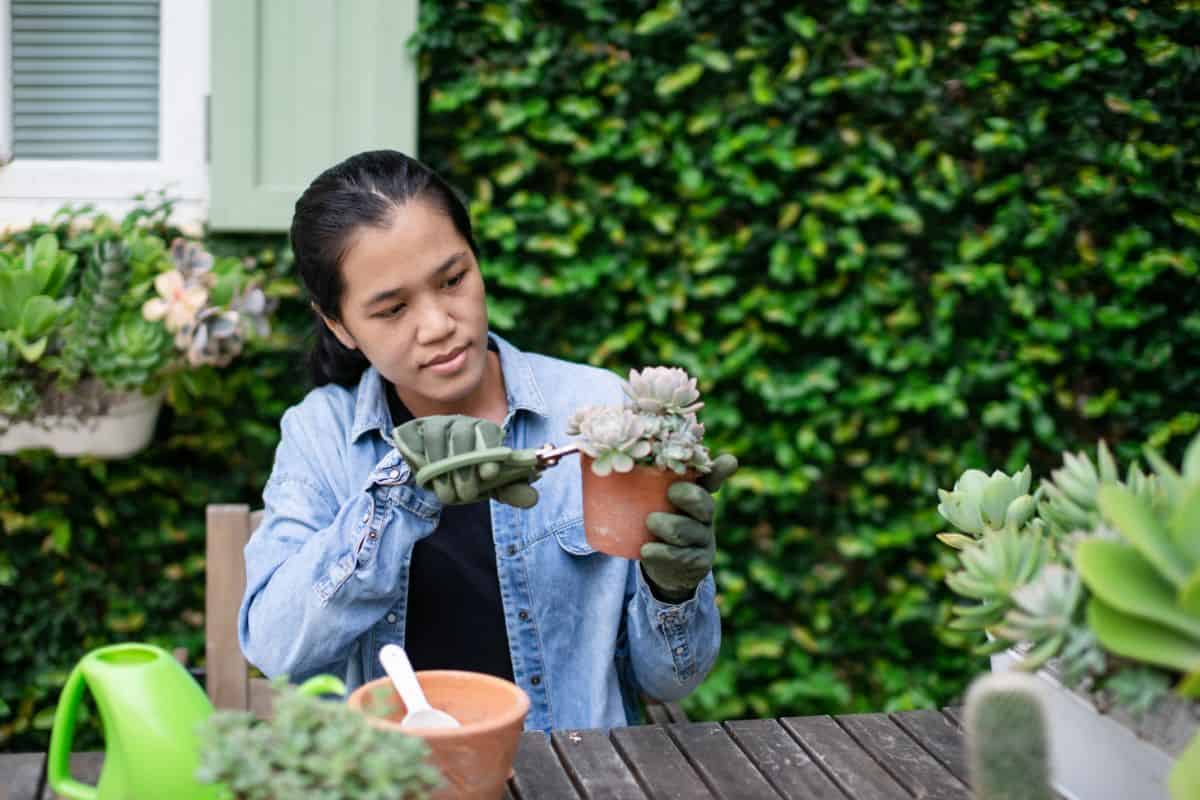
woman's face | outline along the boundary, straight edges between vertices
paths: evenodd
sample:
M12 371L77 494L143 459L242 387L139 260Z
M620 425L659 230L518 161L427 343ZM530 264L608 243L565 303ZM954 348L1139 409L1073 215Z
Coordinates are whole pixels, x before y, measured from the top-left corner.
M487 373L487 317L484 286L478 264L466 240L459 234L451 219L425 201L415 200L394 211L388 228L364 226L354 233L342 262L343 293L340 310L341 321L324 320L344 346L358 349L383 376L395 386L402 401L416 414L453 411L457 407L469 405L480 389Z

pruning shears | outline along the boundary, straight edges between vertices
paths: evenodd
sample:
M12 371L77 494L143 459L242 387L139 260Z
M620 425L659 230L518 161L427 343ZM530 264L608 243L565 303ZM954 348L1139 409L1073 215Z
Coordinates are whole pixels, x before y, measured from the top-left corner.
M557 465L562 458L580 452L579 444L572 444L557 448L552 442L535 449L515 450L505 447L486 448L459 455L448 457L427 465L418 470L415 477L417 485L424 487L436 478L464 467L502 460L506 462L505 467L527 468L532 467L543 470Z

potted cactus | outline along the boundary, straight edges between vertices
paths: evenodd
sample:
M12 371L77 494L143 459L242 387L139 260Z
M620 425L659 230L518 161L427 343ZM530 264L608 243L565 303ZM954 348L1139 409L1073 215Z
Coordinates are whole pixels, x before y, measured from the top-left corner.
M938 536L957 551L961 568L947 577L949 588L970 602L954 607L952 629L986 635L977 652L992 655L993 670L1029 670L1057 691L1048 694L1052 762L1060 791L1079 798L1167 797L1168 783L1175 800L1200 796L1200 554L1200 438L1190 443L1179 471L1148 448L1149 476L1135 462L1122 477L1106 444L1100 442L1095 462L1085 454L1065 454L1064 464L1031 495L1029 467L1014 475L967 470L950 491L940 490L939 513L957 529Z
M166 386L191 369L229 364L247 337L265 335L270 307L256 277L237 259L215 260L195 243L179 237L167 246L169 204L136 209L119 222L99 214L65 209L49 221L0 239L0 454L31 448L49 448L63 456L125 457L145 446L151 438Z
M983 675L972 683L965 701L964 722L969 780L976 800L1052 800L1049 748L1041 684L1034 676L1017 672Z
M248 711L217 710L201 725L201 755L196 777L201 783L225 785L238 800L422 800L443 783L439 771L429 763L429 748L421 738L370 726L366 717L346 704L310 697L278 681L273 684L273 717L264 721Z
M695 379L679 368L659 366L631 371L623 385L625 404L588 406L576 411L568 421L567 433L577 437L582 460L584 523L588 544L597 551L633 560L639 559L642 545L654 539L644 524L649 512L673 510L666 493L672 482L709 472L712 464L708 449L703 445L704 427L696 417L702 407Z

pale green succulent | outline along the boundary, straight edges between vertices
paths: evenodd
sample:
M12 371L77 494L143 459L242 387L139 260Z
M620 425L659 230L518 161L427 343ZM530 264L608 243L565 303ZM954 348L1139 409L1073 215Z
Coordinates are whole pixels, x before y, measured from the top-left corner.
M1184 676L1177 690L1188 696L1200 698L1200 435L1187 448L1182 472L1178 472L1151 450L1147 454L1163 487L1163 500L1157 507L1148 499L1119 484L1104 485L1098 491L1098 504L1105 521L1121 535L1123 542L1097 538L1080 542L1075 548L1074 563L1091 595L1087 610L1087 622L1107 650L1120 656L1174 671Z
M980 654L997 652L1015 643L999 634L1000 624L1015 604L1013 598L1015 591L1033 580L1048 560L1050 550L1041 532L1035 529L1022 531L1012 528L1004 528L962 548L959 554L962 569L948 576L945 581L957 594L978 602L971 605L955 605L952 610L956 618L948 625L953 629L964 631L985 631L992 634L993 640L975 649Z
M106 338L105 345L97 354L91 365L93 372L108 385L117 389L132 389L148 385L166 364L171 354L171 339L162 325L145 320L138 314L131 314L122 319L120 323Z
M649 456L651 449L650 442L643 437L644 432L642 421L632 409L612 406L593 406L581 410L571 417L567 432L580 435L580 448L593 459L592 470L598 476L608 475L613 471L630 473L636 465L636 460Z
M1031 520L1036 509L1036 498L1027 494L1031 480L1031 469L1027 466L1011 477L998 470L988 476L985 472L975 469L966 470L956 482L952 491L938 490L940 501L937 509L941 516L960 530L975 538L982 537L987 531L1018 530ZM964 547L971 541L967 536L951 534L938 535L942 541L954 547Z
M654 414L677 415L694 414L703 407L703 403L698 402L699 392L696 386L696 379L691 377L682 368L658 366L645 368L641 371L631 370L628 381L623 381L623 389L637 410Z
M1066 534L1076 530L1091 530L1102 520L1097 503L1097 494L1101 484L1121 482L1118 467L1106 443L1102 439L1097 445L1097 457L1095 465L1086 453L1064 454L1064 466L1051 472L1051 479L1044 479L1041 485L1041 499L1038 509L1039 515L1055 534ZM1130 464L1125 483L1136 495L1149 497L1155 493L1155 481L1143 473L1135 461Z

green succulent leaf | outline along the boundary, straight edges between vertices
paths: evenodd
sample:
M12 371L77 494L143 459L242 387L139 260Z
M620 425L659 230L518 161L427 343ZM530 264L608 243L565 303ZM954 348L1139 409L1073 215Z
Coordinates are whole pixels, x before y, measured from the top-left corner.
M1200 734L1197 734L1178 757L1169 775L1168 782L1172 800L1189 800L1200 796Z
M1167 526L1173 541L1179 549L1185 552L1191 565L1200 565L1200 480L1195 480L1188 489L1183 490L1167 521Z
M1095 632L1102 645L1114 654L1186 673L1200 670L1200 639L1182 634L1164 625L1124 613L1108 605L1098 597L1093 596L1089 601L1087 611L1087 623Z
M1098 539L1092 539L1078 544L1074 556L1075 564L1088 589L1108 606L1122 613L1170 627L1182 635L1193 637L1200 643L1200 616L1188 613L1176 604L1176 591L1135 548L1122 543Z
M27 340L32 340L46 335L53 327L59 316L59 306L54 300L45 295L40 295L30 298L25 304L18 329L22 337Z
M1176 544L1169 532L1145 500L1136 496L1126 487L1114 484L1101 487L1098 496L1099 506L1105 518L1168 580L1178 589L1189 577L1187 556Z

